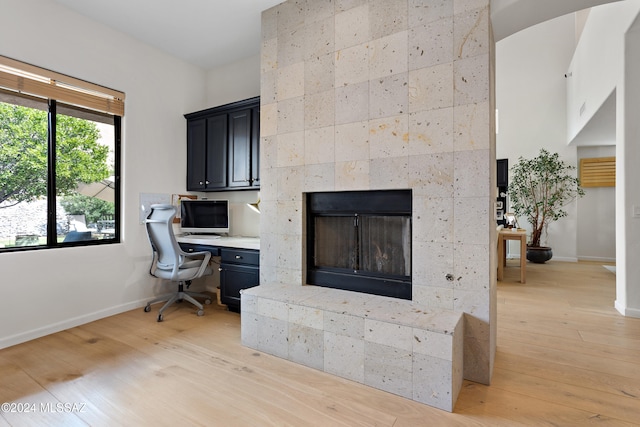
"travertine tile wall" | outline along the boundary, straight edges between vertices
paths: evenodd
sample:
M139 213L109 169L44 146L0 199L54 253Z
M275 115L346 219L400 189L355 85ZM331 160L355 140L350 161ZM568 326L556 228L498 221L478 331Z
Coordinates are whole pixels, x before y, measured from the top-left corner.
M495 169L495 144L493 122L493 44L489 19L489 0L290 0L262 13L261 113L261 285L304 285L304 192L411 188L413 192L413 300L431 308L446 308L465 312L465 378L485 383L490 382L495 344L495 238L493 216Z

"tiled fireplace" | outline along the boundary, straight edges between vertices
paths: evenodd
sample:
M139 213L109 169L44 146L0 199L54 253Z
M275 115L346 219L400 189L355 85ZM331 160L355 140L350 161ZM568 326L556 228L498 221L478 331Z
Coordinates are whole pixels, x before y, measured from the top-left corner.
M271 308L278 307L281 316L293 316L291 298L303 291L309 303L298 311L309 329L326 335L332 311L323 311L325 320L319 319L319 301L315 301L314 286L306 286L307 256L306 197L307 193L407 189L411 191L411 301L404 303L389 302L388 307L408 309L407 316L416 321L415 312L439 313L458 329L454 313L464 313L459 331L464 330L464 378L486 384L490 382L495 346L495 234L492 230L492 196L495 173L495 147L493 120L493 45L489 20L489 0L290 0L262 13L261 107L261 289L283 290L283 301L266 304L259 319L268 319ZM458 358L455 339L434 338L428 356L440 361ZM246 321L243 295L243 341L259 348L257 323ZM331 373L331 352L328 348L311 365ZM289 342L289 350L278 349L271 353L294 360L295 350ZM361 364L372 360L365 335ZM364 298L358 292L340 294L356 304ZM392 342L397 328L379 329ZM355 367L354 380L362 380L361 368ZM417 381L415 365L407 381ZM283 332L289 341L296 339L291 330ZM259 301L250 300L253 315ZM421 351L413 346L414 363ZM353 315L366 313L360 304ZM438 343L448 341L440 354ZM439 331L451 337L452 329ZM413 396L420 395L415 382Z

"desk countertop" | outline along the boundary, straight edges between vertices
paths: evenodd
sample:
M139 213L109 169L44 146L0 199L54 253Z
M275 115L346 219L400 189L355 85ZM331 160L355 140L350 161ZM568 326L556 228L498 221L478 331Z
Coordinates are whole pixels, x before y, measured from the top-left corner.
M180 243L185 243L205 245L221 247L226 247L246 249L251 249L260 250L260 241L259 237L231 236L194 235L176 235L176 240Z

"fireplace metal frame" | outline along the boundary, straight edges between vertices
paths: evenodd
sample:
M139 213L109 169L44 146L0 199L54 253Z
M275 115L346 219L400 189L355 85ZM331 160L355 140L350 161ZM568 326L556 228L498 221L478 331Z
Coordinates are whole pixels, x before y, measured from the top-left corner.
M412 284L411 275L407 276L390 275L370 272L356 271L349 269L322 267L316 267L313 257L313 250L315 238L314 220L316 216L332 216L361 217L370 215L383 216L400 216L409 218L409 227L412 227L412 190L395 190L350 191L338 192L319 192L306 194L307 254L307 264L306 279L308 284L410 300L412 299Z

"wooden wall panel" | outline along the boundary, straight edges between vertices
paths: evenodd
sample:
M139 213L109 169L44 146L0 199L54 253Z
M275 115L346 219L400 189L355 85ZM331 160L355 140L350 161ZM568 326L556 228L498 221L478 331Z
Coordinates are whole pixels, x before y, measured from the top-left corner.
M601 157L599 158L584 158L580 160L580 182L582 187L615 187L615 157Z

